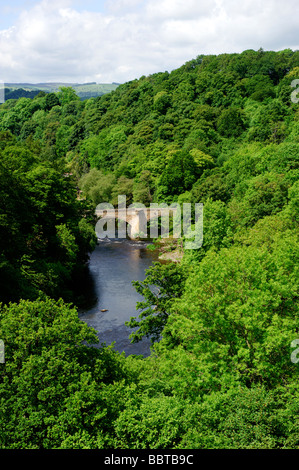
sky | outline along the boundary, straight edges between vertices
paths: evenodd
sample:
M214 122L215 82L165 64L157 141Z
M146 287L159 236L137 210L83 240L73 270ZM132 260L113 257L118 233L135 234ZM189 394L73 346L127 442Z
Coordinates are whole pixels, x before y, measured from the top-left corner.
M288 48L299 50L299 0L89 0L14 0L8 1L0 0L0 82L9 83L27 82L34 83L58 81L76 83L96 82L101 83L122 83L155 73L173 70L201 54L215 54L241 52L248 49L281 50Z

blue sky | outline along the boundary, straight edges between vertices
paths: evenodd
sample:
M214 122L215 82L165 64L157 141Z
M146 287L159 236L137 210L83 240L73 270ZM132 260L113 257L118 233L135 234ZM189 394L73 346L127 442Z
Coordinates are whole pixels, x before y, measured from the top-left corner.
M15 22L18 15L26 2L21 0L16 0L13 2L9 3L5 2L2 0L0 3L0 28L3 29L13 26L14 22Z
M5 0L0 0L0 30L9 28L13 26L16 22L21 12L28 9L30 10L35 4L40 3L36 0L13 0L9 2ZM105 8L106 0L75 0L69 3L77 10L81 12L87 10L97 12L104 12Z
M85 82L92 81L99 83L123 82L161 71L170 71L201 54L214 54L238 52L248 49L280 50L288 48L299 50L299 0L214 0L18 0L6 1L0 0L0 82L29 82L33 83L55 81Z

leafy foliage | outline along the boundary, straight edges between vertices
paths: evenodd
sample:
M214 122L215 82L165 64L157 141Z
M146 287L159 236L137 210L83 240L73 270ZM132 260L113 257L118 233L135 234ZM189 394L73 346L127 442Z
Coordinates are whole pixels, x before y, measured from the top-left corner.
M1 408L1 431L0 444L1 448L66 448L70 445L75 447L80 446L91 448L109 445L109 429L115 416L115 402L117 395L116 390L111 391L111 385L115 381L121 383L121 379L126 376L123 359L109 348L103 349L89 347L86 343L95 345L98 341L96 335L86 324L78 319L77 310L72 309L61 301L55 302L50 299L41 299L34 302L22 301L18 304L11 304L1 309L0 320L1 335L6 345L6 361L1 372L0 392Z
M298 339L298 173L299 117L298 104L291 101L291 82L299 76L299 52L288 49L276 52L245 50L240 54L202 55L171 72L159 73L123 84L104 96L80 101L72 89L7 100L0 108L0 280L0 335L6 346L6 363L0 365L1 448L151 448L156 449L179 448L299 448L298 363L291 361L293 339ZM133 329L131 340L137 342L145 335L153 340L150 357L122 356L105 347L90 347L96 340L95 332L79 321L76 309L61 300L74 302L74 278L87 261L94 244L93 211L99 202L117 204L117 194L127 194L127 202L188 202L204 204L203 243L199 250L185 250L182 263L156 264L147 271L145 281L133 283L144 300L137 304L139 315L127 322Z
M144 336L151 337L152 342L159 340L161 334L167 322L173 300L182 295L187 274L181 267L174 264L167 265L163 265L156 263L148 269L146 278L143 282L137 281L133 282L137 292L142 295L145 300L137 303L136 308L143 310L139 316L142 321L138 321L133 316L130 321L125 324L131 327L138 327L139 329L131 335L133 342L138 342Z

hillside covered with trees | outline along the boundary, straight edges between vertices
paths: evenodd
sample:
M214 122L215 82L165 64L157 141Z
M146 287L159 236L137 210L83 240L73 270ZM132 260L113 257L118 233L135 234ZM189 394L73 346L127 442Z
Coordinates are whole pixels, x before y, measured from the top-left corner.
M81 84L75 83L59 83L53 82L51 83L41 83L37 84L21 83L9 83L5 84L4 92L5 94L5 100L14 99L18 99L23 97L28 98L33 98L41 93L59 92L61 88L71 87L76 93L81 100L89 99L88 98L101 96L116 89L119 84L118 83L104 84L98 84L95 82Z
M171 72L162 72L120 85L111 93L81 101L72 88L64 87L58 92L6 101L0 108L0 337L5 343L5 363L0 364L0 448L110 448L126 449L299 448L299 355L295 348L299 343L298 293L299 153L299 104L293 82L299 79L299 52L288 50L274 52L261 50L234 54L200 56ZM110 347L90 348L97 340L94 331L79 320L76 307L80 301L79 285L84 277L88 255L95 245L94 209L101 201L116 204L119 194L127 195L127 202L204 203L203 244L199 250L185 250L181 263L158 264L151 267L144 282L134 284L144 298L138 332L131 336L134 342L148 335L154 340L150 357L120 355ZM160 288L159 298L150 293L152 284Z

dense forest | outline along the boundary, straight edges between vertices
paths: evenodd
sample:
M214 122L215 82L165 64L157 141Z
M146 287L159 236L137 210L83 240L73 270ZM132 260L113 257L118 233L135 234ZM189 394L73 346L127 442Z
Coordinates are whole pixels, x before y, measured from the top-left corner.
M82 84L74 83L62 83L51 82L49 83L32 84L26 83L17 83L5 84L4 92L5 96L5 100L24 98L33 98L41 92L47 93L60 91L60 88L72 88L80 99L84 100L89 98L101 96L114 90L118 87L119 84L114 82L110 84L98 84L95 82L91 82Z
M10 99L0 106L0 337L5 346L5 362L0 365L0 447L4 449L24 448L125 449L294 449L299 447L299 355L294 347L299 341L298 293L299 153L299 104L293 84L299 77L299 51L285 50L276 52L260 50L236 54L202 55L175 70L146 76L121 85L112 93L82 101L70 86L53 93L40 93L33 98ZM127 195L127 203L176 202L204 203L203 244L199 250L186 250L180 263L153 264L144 282L136 282L136 289L144 295L140 318L131 317L131 326L139 326L131 341L139 341L144 335L152 338L152 352L148 358L120 354L111 347L90 347L98 341L95 332L78 318L79 286L85 277L87 258L96 243L94 209L101 201L116 204L119 193ZM151 285L159 286L160 296L153 295Z
M26 90L23 88L13 89L6 87L4 89L5 100L11 99L28 98L33 98L39 94L39 90Z

